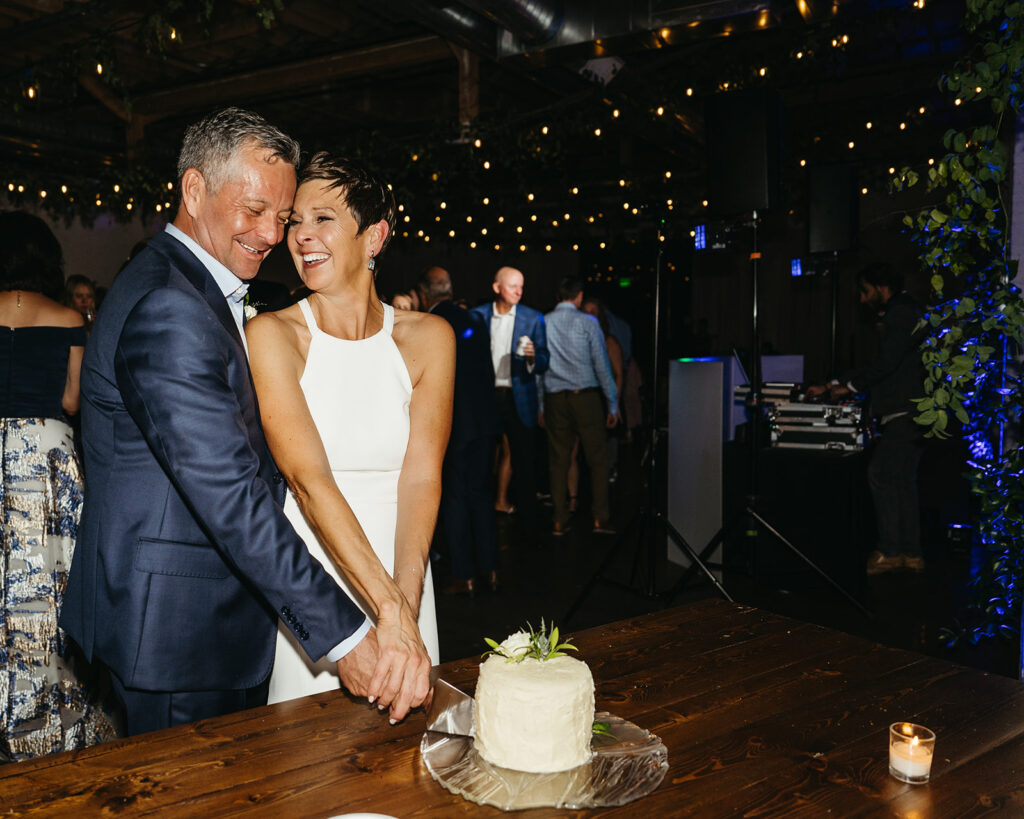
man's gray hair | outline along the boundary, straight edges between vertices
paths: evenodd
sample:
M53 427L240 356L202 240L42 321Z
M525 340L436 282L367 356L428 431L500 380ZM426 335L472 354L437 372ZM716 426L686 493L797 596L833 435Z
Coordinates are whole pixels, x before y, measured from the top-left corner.
M294 167L298 165L300 158L300 149L298 143L256 113L236 107L230 107L209 115L186 130L178 160L177 168L179 184L188 168L194 168L202 174L210 190L215 193L224 181L223 174L239 150L252 144L265 149L274 157L281 159Z

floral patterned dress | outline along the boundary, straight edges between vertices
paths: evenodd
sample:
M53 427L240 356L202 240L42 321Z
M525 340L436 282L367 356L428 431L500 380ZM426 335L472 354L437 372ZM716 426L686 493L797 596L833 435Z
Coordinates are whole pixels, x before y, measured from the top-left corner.
M64 638L57 622L76 539L82 503L83 485L69 424L59 417L69 346L85 344L84 329L46 327L0 328L0 593L0 762L21 760L58 751L81 748L117 736L111 720L99 703L100 692L91 670Z

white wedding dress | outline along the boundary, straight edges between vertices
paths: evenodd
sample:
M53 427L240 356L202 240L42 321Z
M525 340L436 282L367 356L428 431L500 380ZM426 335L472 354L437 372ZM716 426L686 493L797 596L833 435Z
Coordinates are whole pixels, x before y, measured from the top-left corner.
M385 303L383 330L363 340L344 340L320 331L306 299L298 302L312 336L300 384L327 455L335 480L388 574L394 571L398 481L408 442L410 426L409 413L412 385L405 363L393 339L394 309ZM269 700L270 704L340 687L336 665L325 658L314 664L308 658L289 629L279 622L275 662L270 681ZM289 490L283 510L309 550L368 614L369 608L343 577L309 526ZM440 662L432 578L428 560L419 616L420 634L434 665Z

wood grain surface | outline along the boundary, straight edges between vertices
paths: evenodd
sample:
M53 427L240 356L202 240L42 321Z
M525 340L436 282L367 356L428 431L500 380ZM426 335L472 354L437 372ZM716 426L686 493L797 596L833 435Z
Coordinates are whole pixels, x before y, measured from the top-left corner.
M931 817L999 815L1024 816L1024 687L1020 683L742 606L709 600L584 631L572 636L597 681L596 706L660 735L668 750L669 770L659 790L642 800L616 809L585 811L533 810L516 813L526 819L575 816L639 817L830 816L878 815ZM222 816L327 817L361 811L406 817L500 816L502 811L466 802L434 782L418 752L426 720L420 711L393 728L373 707L340 694L327 693L68 753L0 767L0 816ZM938 734L931 783L909 786L888 776L888 725L901 719L925 724ZM474 690L479 657L442 665L442 678L470 693Z

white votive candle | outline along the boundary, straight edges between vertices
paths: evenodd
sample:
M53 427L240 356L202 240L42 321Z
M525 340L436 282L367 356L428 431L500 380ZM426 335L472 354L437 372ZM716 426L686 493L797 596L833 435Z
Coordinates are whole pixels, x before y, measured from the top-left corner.
M928 782L934 753L935 733L926 727L906 722L899 722L890 725L889 762L889 772L895 778L901 781L913 784Z

